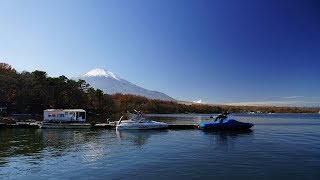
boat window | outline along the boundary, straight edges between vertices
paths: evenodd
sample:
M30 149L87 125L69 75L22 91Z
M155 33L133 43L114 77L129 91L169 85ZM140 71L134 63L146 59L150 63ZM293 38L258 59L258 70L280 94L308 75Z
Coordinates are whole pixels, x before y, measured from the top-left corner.
M65 115L68 115L68 112L65 112Z
M64 117L64 114L58 114L57 117Z
M87 118L85 116L85 112L79 112L79 117L83 117L81 118L83 119Z

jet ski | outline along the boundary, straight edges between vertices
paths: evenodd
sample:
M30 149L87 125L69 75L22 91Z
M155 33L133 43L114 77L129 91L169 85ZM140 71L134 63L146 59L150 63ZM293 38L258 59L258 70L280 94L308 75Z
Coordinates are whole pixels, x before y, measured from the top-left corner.
M245 123L235 120L234 116L228 113L223 113L225 114L219 114L215 119L213 122L204 122L199 124L198 127L199 129L208 130L247 130L254 126L250 123Z

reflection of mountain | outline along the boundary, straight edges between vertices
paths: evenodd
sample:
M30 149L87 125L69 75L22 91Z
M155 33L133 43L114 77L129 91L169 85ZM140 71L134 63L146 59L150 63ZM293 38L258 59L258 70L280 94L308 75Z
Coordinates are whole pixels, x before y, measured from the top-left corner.
M134 145L140 147L146 143L147 141L152 135L165 133L168 131L166 130L149 130L130 130L126 131L124 130L118 131L117 129L116 133L117 137L122 140L132 142L133 144Z

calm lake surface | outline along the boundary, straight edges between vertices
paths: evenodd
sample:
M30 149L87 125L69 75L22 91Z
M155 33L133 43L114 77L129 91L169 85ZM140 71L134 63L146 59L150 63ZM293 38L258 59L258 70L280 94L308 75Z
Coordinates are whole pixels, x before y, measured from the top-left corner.
M40 129L0 129L0 179L179 179L282 179L319 179L320 175L320 114L276 114L244 115L236 114L236 119L245 122L250 122L255 124L251 132L204 132L200 130L161 130L139 131L125 131L117 132L113 130L62 130ZM189 115L151 115L154 120L166 122L172 124L197 124L204 121L208 121L210 115L202 115L193 114Z

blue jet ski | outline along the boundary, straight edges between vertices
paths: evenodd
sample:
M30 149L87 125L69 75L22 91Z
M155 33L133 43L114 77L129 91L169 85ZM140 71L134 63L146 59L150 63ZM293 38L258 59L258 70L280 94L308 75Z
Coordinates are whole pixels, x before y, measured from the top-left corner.
M208 130L247 130L251 128L254 125L250 123L246 123L240 122L235 120L233 115L227 114L221 114L217 116L213 122L204 122L199 124L198 127L199 129Z

